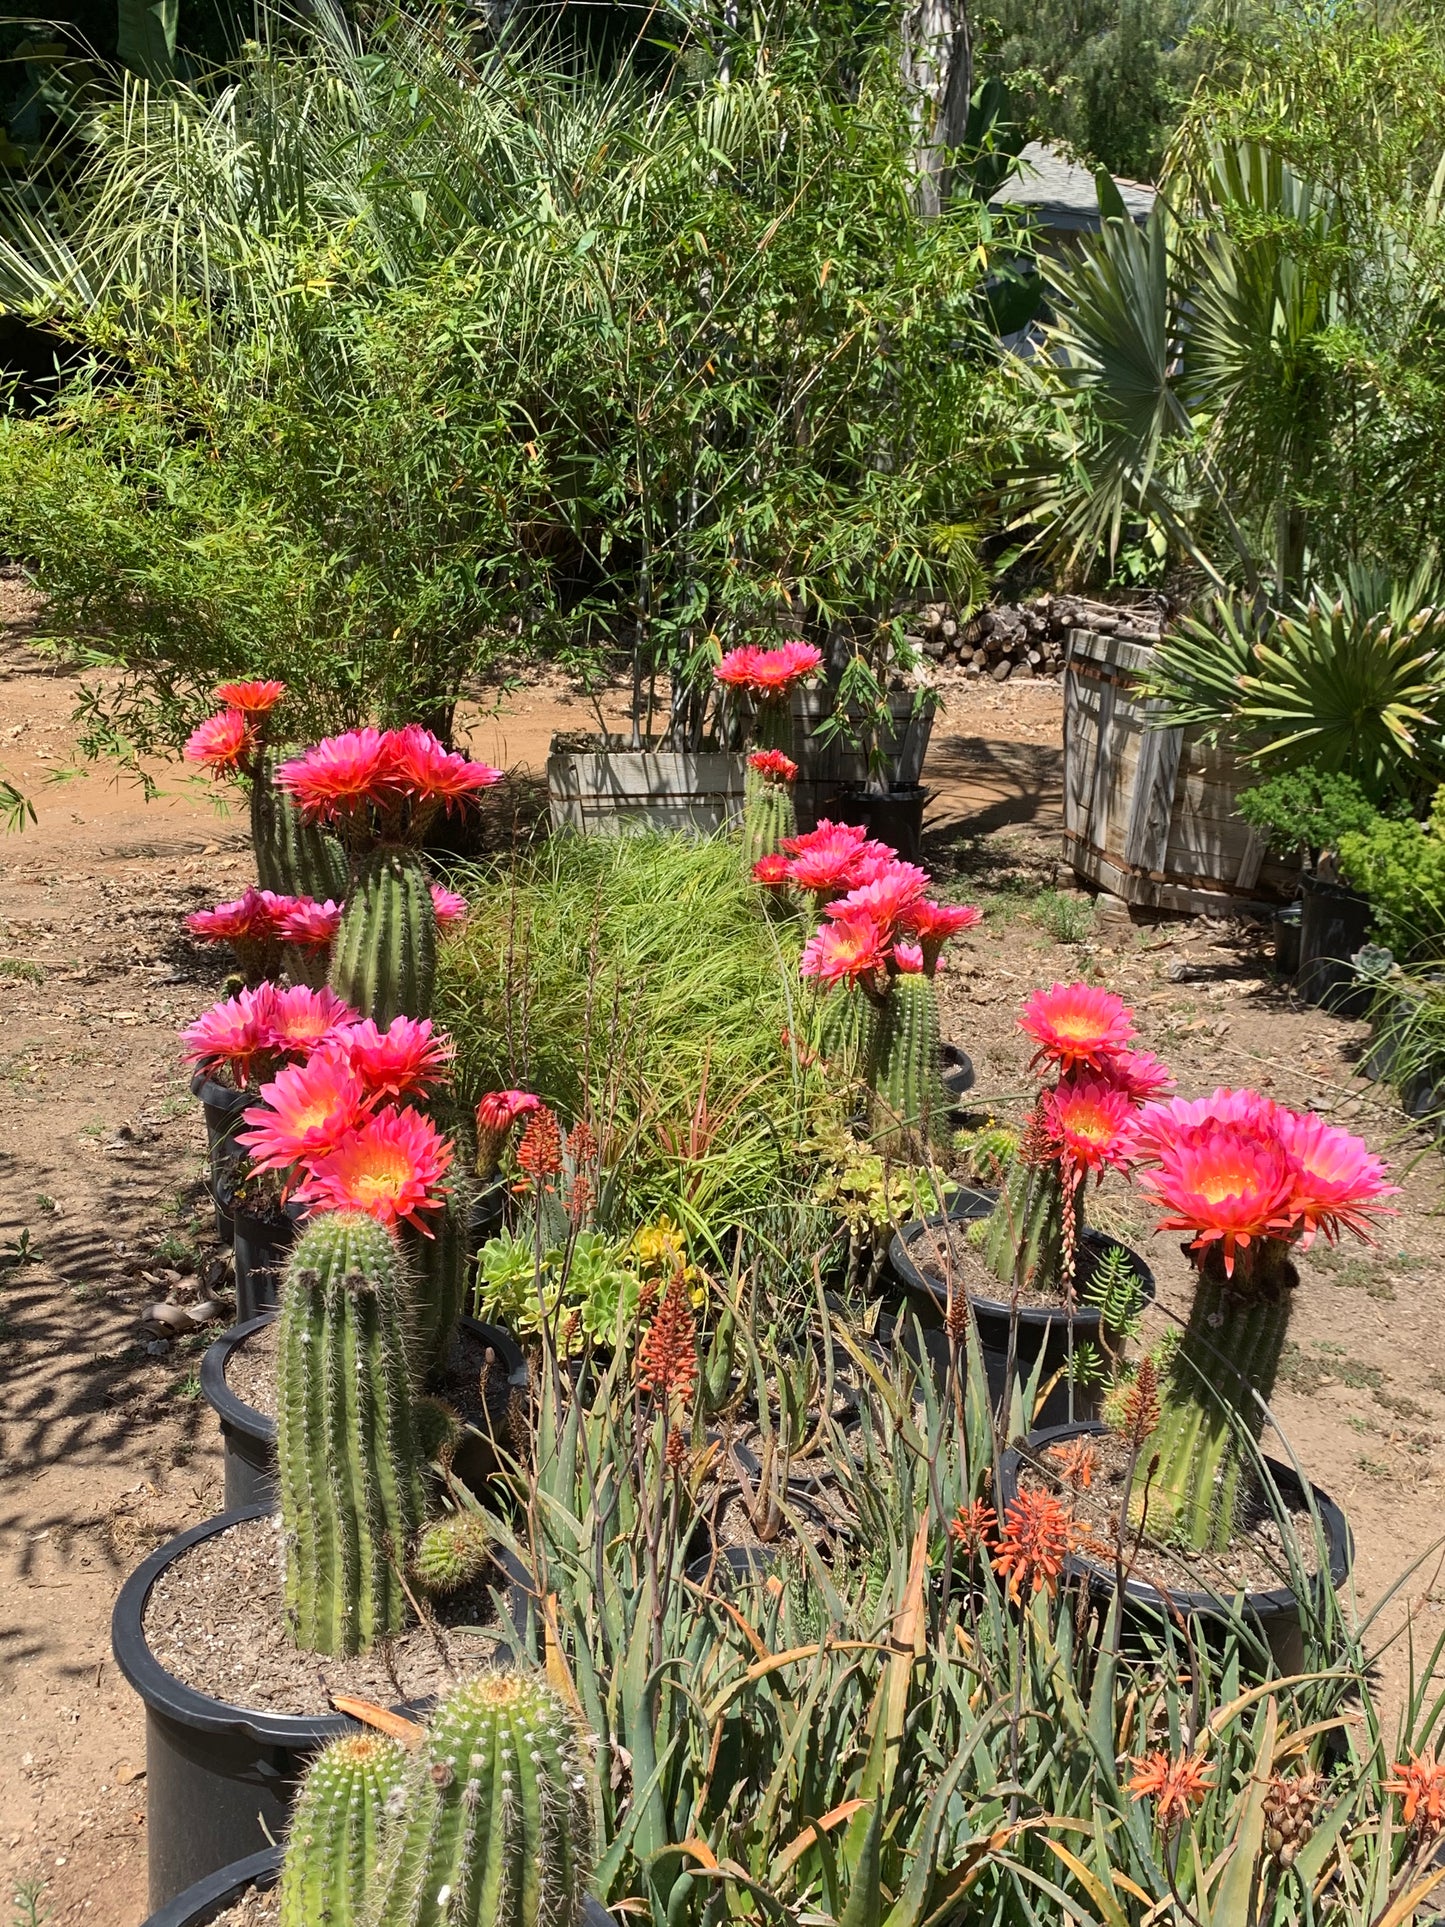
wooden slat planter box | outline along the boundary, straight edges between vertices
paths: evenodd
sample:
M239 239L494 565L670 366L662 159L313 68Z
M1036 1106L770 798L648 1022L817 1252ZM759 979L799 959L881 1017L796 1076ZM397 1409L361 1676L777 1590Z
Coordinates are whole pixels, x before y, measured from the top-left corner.
M1226 748L1204 745L1196 729L1150 727L1165 705L1141 697L1137 688L1152 659L1149 647L1086 630L1070 633L1064 679L1065 855L1077 874L1132 904L1195 914L1218 912L1277 895L1290 873L1266 860L1263 840L1237 815L1237 793L1259 778Z

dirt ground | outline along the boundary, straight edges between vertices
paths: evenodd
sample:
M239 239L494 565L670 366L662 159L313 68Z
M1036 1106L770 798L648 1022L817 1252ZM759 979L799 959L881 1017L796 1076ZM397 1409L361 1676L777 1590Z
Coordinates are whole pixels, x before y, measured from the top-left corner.
M205 1214L202 1123L177 1059L176 1030L220 991L224 963L185 937L183 912L238 892L250 876L243 826L175 765L155 770L165 794L150 804L97 768L51 784L72 762L75 676L54 673L23 645L31 605L17 580L0 577L0 773L33 794L40 822L0 845L0 1555L0 1694L12 1742L0 1752L0 1903L20 1922L136 1927L145 1914L145 1786L142 1712L109 1658L109 1614L122 1578L152 1546L220 1505L216 1426L199 1394L199 1356L219 1324L173 1337L142 1318L160 1300L199 1303L225 1290L226 1272ZM1278 1413L1305 1465L1347 1509L1357 1540L1356 1583L1362 1608L1374 1603L1440 1532L1445 1404L1440 1164L1385 1095L1351 1078L1363 1028L1306 1011L1272 983L1256 936L1192 921L1124 930L1099 923L1085 897L1054 891L1062 764L1057 686L959 682L930 752L929 861L990 913L943 979L949 1032L976 1055L980 1093L1002 1101L1022 1088L1025 1053L1011 1026L1024 993L1093 962L1135 1005L1144 1042L1172 1062L1187 1095L1246 1080L1348 1123L1409 1167L1400 1211L1378 1250L1310 1259ZM592 707L551 682L510 694L502 714L471 717L473 753L538 772L552 729L587 727ZM1186 1302L1183 1258L1104 1192L1097 1213L1148 1253L1167 1306ZM1423 1648L1445 1627L1439 1565L1427 1560L1389 1611L1392 1625L1408 1605ZM1392 1696L1403 1673L1398 1649L1382 1672Z

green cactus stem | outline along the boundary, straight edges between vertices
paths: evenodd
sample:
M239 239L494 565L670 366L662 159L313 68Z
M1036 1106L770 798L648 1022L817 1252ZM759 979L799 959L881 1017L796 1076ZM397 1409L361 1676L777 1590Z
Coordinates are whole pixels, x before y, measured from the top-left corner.
M796 834L797 824L791 785L777 781L750 768L746 770L743 821L743 861L749 876L758 859L780 851L784 839Z
M592 1803L573 1723L561 1698L538 1677L494 1672L470 1680L445 1697L433 1716L426 1741L412 1763L405 1789L405 1809L386 1855L372 1927L575 1927L581 1917L593 1865Z
M393 1234L361 1211L328 1212L308 1226L292 1251L283 1285L278 1364L278 1461L286 1550L285 1593L287 1622L298 1645L315 1652L352 1654L404 1626L408 1604L398 1572L422 1518L424 1466L414 1430L411 1375L406 1338L413 1289Z
M1297 1276L1283 1244L1266 1239L1247 1276L1244 1269L1251 1254L1239 1253L1234 1279L1226 1279L1221 1258L1212 1252L1199 1276L1189 1320L1163 1386L1162 1415L1148 1448L1160 1461L1148 1487L1148 1523L1150 1532L1196 1550L1225 1551L1235 1529L1238 1500L1249 1484L1253 1461L1247 1441L1260 1439L1265 1418L1259 1402L1271 1399L1282 1355Z
M1015 1150L1004 1165L998 1201L983 1224L979 1256L999 1282L1003 1299L1009 1299L1016 1287L1048 1291L1060 1282L1063 1266L1063 1189L1058 1163L1032 1161Z
M877 1013L868 996L856 985L843 982L817 999L814 1028L815 1048L836 1074L851 1083L866 1076L873 1061Z
M418 1019L431 1016L436 966L435 914L426 870L418 853L401 845L383 844L359 858L332 954L329 980L332 988L357 1010L384 1030L398 1014Z
M467 1510L434 1521L423 1529L412 1555L412 1574L418 1585L429 1594L443 1596L458 1591L474 1582L486 1569L492 1557L493 1539L487 1519L481 1512Z
M275 768L295 751L266 750L251 785L250 811L252 840L260 887L280 894L309 896L319 901L343 901L348 879L346 856L339 841L316 825L307 824L289 795L274 785Z
M886 1157L904 1159L924 1155L929 1145L947 1142L949 1099L942 1083L940 1033L935 982L919 972L902 972L892 977L877 1013L870 1080L873 1093L871 1133L874 1146Z
M382 1837L393 1808L398 1804L408 1756L399 1742L372 1731L337 1739L320 1752L309 1767L297 1801L284 1852L279 1889L279 1927L352 1927L362 1919L382 1856Z
M748 745L750 750L780 750L794 760L794 723L790 691L773 698L754 697L752 704L753 713Z
M427 1235L412 1225L402 1227L400 1235L413 1287L412 1327L415 1339L414 1354L420 1388L443 1361L455 1333L466 1299L470 1265L466 1228L472 1192L455 1168L447 1180L445 1209L427 1214Z

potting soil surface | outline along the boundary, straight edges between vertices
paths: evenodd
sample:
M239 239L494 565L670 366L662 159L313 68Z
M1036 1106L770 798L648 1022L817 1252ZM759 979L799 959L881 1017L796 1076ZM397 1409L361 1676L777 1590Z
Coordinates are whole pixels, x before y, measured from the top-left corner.
M34 798L39 821L5 842L0 877L0 1356L4 1460L4 1692L10 1744L0 1751L0 1881L51 1927L137 1927L147 1914L144 1712L109 1657L109 1613L123 1579L154 1546L221 1509L220 1437L197 1378L201 1352L234 1318L228 1255L218 1246L205 1193L203 1124L178 1055L176 1032L221 993L230 960L185 932L185 913L238 895L254 877L244 820L229 791L160 758L143 765L160 789L153 802L108 767L80 763L73 715L84 678L24 646L39 605L11 571L0 570L0 772ZM1445 1485L1445 1235L1441 1160L1386 1091L1356 1075L1368 1028L1306 1007L1271 974L1266 933L1251 923L1107 918L1058 866L1063 763L1059 685L957 679L933 733L924 856L947 900L981 904L986 920L947 950L939 983L946 1032L974 1057L977 1110L1017 1119L1030 1084L1017 1011L1032 988L1085 975L1118 989L1134 1007L1141 1043L1170 1061L1184 1096L1245 1082L1350 1126L1391 1159L1404 1191L1376 1243L1307 1253L1274 1411L1303 1465L1346 1511L1357 1545L1352 1588L1362 1615L1412 1569L1369 1637L1372 1649L1409 1621L1418 1657L1445 1628L1438 1542ZM588 726L592 705L557 676L527 666L497 714L473 708L462 718L472 754L517 773L509 789L516 814L537 806L551 730ZM1161 1302L1145 1319L1151 1340L1188 1307L1191 1276L1176 1237L1156 1234L1138 1196L1112 1176L1089 1200L1089 1221L1124 1238L1154 1269ZM1388 1723L1402 1700L1409 1655L1397 1638L1373 1674ZM621 688L601 692L609 720L622 715Z
M365 1654L346 1659L300 1651L287 1634L283 1614L282 1536L279 1518L242 1522L187 1549L152 1587L143 1627L152 1655L169 1673L198 1692L247 1709L306 1716L332 1712L332 1695L341 1693L389 1704L428 1699L494 1659L498 1634L480 1630L496 1618L486 1580L429 1608L434 1624L413 1626ZM504 1589L504 1577L494 1569L487 1578Z
M1242 1495L1238 1506L1235 1530L1225 1551L1183 1552L1163 1543L1150 1530L1150 1521L1159 1522L1158 1503L1150 1505L1141 1542L1139 1535L1139 1505L1147 1492L1148 1445L1142 1451L1132 1490L1130 1526L1122 1541L1126 1577L1174 1592L1205 1591L1229 1601L1238 1591L1266 1591L1290 1584L1290 1566L1281 1529L1264 1493L1255 1488ZM1054 1491L1069 1508L1079 1531L1075 1550L1113 1576L1115 1569L1115 1543L1129 1455L1121 1440L1107 1433L1091 1437L1098 1466L1088 1487L1070 1485L1053 1476L1048 1453L1038 1463L1038 1471L1024 1470L1020 1482L1025 1491ZM1318 1567L1314 1529L1307 1506L1285 1504L1303 1570L1312 1574Z
M280 1895L278 1886L263 1890L252 1888L238 1901L213 1917L212 1927L274 1927L280 1917Z
M943 1225L928 1225L906 1241L913 1264L946 1298L951 1278L959 1282L972 1298L1007 1304L1011 1293L986 1265L977 1246L978 1230L970 1237L966 1223L952 1220ZM1028 1278L1021 1282L1017 1301L1021 1308L1063 1313L1062 1287ZM1088 1244L1081 1244L1077 1260L1075 1289L1080 1303L1087 1303L1087 1289L1098 1255Z

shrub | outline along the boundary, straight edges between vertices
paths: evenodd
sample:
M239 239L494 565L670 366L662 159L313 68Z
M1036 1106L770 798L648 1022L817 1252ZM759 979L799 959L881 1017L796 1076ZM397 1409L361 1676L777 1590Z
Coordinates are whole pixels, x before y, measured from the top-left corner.
M1370 831L1379 815L1352 777L1307 767L1271 777L1239 794L1237 805L1241 818L1264 835L1271 849L1284 855L1302 855L1316 862L1322 850L1337 851L1345 833Z
M1398 957L1422 960L1439 956L1445 946L1445 789L1443 785L1438 791L1426 823L1375 818L1369 827L1341 835L1338 852L1340 874L1346 881L1369 896L1374 909L1376 934Z

